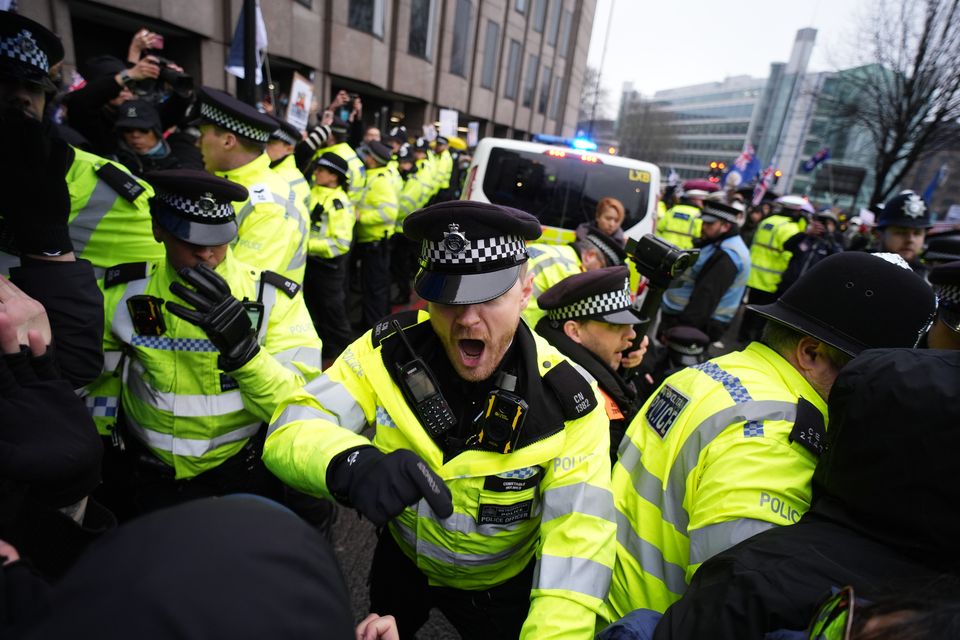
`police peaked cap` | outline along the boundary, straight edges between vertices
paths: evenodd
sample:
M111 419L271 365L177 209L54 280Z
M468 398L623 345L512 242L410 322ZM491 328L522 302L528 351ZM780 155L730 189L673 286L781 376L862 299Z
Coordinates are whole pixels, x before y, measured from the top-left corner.
M893 263L877 255L859 252L846 252L828 256L808 270L774 303L760 306L748 305L750 309L771 320L778 322L854 356L867 348L915 347L932 323L936 309L936 299L930 286L908 268Z
M46 91L55 91L56 87L50 78L50 69L63 60L64 50L60 39L50 30L38 23L19 14L3 10L0 14L0 78L8 80L28 82L41 85Z
M598 269L569 276L546 290L537 299L538 305L552 321L580 320L593 319L620 325L641 323L643 319L632 307L629 282L629 270L625 265Z
M277 129L276 120L269 115L261 113L251 106L223 91L204 86L199 92L199 100L200 115L203 120L214 124L234 134L256 142L267 142L271 134Z
M960 260L935 266L929 273L929 281L933 286L941 306L954 310L960 310Z
M236 238L238 229L233 202L242 202L249 197L247 189L239 184L199 170L187 170L153 171L144 177L155 188L155 194L150 203L152 215L158 224L179 239L192 244L203 246L217 246L227 244Z
M349 166L346 160L337 154L329 151L320 155L313 163L309 173L312 173L321 168L329 171L337 175L341 187L346 187L349 183Z
M886 202L879 214L876 227L882 229L888 226L915 228L927 228L931 227L930 211L922 198L914 191L903 191Z
M618 266L624 264L627 254L624 248L616 240L597 229L591 229L583 239L582 242L588 246L597 250L602 254L606 262L606 266Z
M960 234L953 233L944 235L938 234L927 238L927 245L923 255L924 262L951 262L960 260Z
M706 201L701 212L701 217L704 222L709 222L713 219L728 222L734 224L738 224L738 218L739 210L724 203L713 201Z
M379 163L383 165L387 164L392 158L392 150L381 142L372 140L362 144L357 150L358 155L363 157L368 155Z
M284 142L288 144L295 145L302 140L302 134L298 128L286 121L279 118L272 117L276 125L276 129L270 134L270 138Z
M541 225L535 217L518 209L487 203L455 200L436 204L412 213L404 220L403 231L409 239L421 242L420 269L415 279L415 288L419 296L428 301L446 304L477 304L496 298L508 291L517 281L521 265L528 259L526 242L541 237Z

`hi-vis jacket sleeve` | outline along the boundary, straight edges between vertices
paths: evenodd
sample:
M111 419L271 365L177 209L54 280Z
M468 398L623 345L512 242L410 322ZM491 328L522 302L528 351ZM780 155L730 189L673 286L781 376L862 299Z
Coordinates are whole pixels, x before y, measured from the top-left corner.
M376 412L376 395L366 379L355 350L372 348L368 335L351 344L325 373L309 382L280 403L275 412L267 434L263 455L264 464L285 483L298 490L314 496L331 497L326 485L326 474L329 463L338 454L354 447L371 444L370 440L358 434L366 425L374 421Z
M273 202L262 202L257 204L252 213L240 219L237 239L233 249L234 256L240 261L263 270L273 271L302 284L305 266L307 225L291 204L289 211L284 205Z
M540 539L529 613L520 636L527 639L568 638L593 638L597 615L608 592L615 556L616 522L610 481L609 426L601 401L598 407L582 418L567 423L565 448L547 469L542 485L543 506Z
M255 357L238 369L228 373L239 384L245 408L262 420L269 422L280 400L297 392L305 383L319 376L321 372L321 342L315 330L301 292L290 298L272 286L266 286L264 294L264 305L272 305L267 322L260 332L261 349Z

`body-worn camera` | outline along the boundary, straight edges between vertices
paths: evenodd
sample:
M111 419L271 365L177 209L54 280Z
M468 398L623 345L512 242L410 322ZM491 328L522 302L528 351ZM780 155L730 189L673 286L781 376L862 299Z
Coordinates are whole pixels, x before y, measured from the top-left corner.
M517 377L505 372L500 372L495 382L495 387L488 395L483 414L480 420L480 428L476 442L484 449L507 454L516 447L528 409L528 403L514 393L517 382Z

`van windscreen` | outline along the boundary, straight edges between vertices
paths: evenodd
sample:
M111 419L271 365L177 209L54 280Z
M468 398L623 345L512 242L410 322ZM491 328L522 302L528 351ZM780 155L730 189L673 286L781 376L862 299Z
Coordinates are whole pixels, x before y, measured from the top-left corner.
M491 202L524 210L534 215L545 225L573 229L582 222L593 221L597 202L604 197L614 197L623 203L626 213L622 228L627 230L646 216L649 199L650 173L634 169L584 161L574 151L562 157L541 153L495 148L491 150L483 181L483 192Z

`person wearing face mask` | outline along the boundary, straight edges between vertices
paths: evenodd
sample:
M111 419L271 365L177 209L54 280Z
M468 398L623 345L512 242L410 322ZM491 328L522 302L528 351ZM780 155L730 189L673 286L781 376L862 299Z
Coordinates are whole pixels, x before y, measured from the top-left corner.
M532 290L526 242L541 235L539 220L525 212L489 203L449 201L415 212L405 220L403 233L421 244L421 261L414 288L429 307L388 316L348 347L331 368L286 399L276 411L263 452L267 467L293 488L313 495L334 497L382 527L370 576L371 610L396 617L401 637L411 637L437 606L465 638L592 638L598 609L608 586L615 533L609 488L609 428L596 385L519 319ZM369 425L375 428L372 441L360 434Z
M689 326L700 330L713 341L720 340L739 309L745 290L751 267L749 250L739 234L738 210L720 202L706 201L700 217L701 223L700 237L694 243L700 250L696 264L680 276L678 286L669 288L663 295L660 333L677 326Z
M280 486L258 461L267 422L280 398L320 373L321 347L297 284L276 273L258 270L236 259L230 246L238 231L232 202L243 202L248 195L245 187L201 171L179 170L149 174L148 178L158 194L151 201L154 235L165 250L165 260L159 263L126 263L109 268L103 280L105 320L104 334L105 372L87 391L98 427L128 466L129 476L113 480L114 501L120 514L141 513L199 497L247 491L274 497Z

